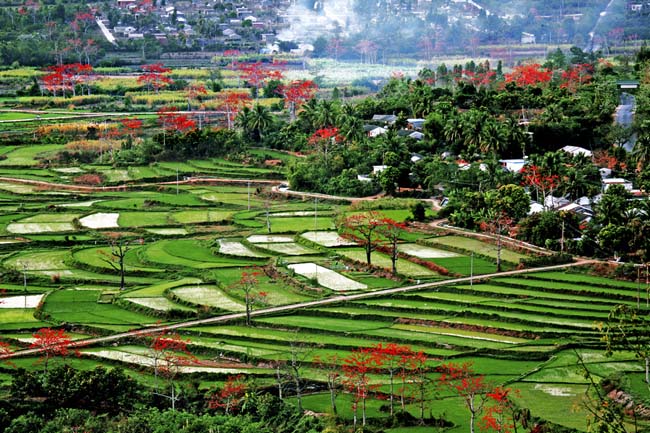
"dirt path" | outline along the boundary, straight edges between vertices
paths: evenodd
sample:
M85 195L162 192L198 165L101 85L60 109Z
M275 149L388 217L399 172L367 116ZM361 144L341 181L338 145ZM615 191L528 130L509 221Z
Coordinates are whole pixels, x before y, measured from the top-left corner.
M597 260L583 259L572 263L527 269L516 270L470 277L466 277L380 290L349 295L340 295L320 300L266 308L253 311L250 316L257 317L280 313L286 313L313 307L320 307L340 303L415 291L429 289L446 285L462 283L496 277L513 276L530 273L565 269L599 262ZM89 338L74 341L69 347L74 348L88 347L94 345L115 342L123 338L149 335L168 331L204 325L218 324L245 318L245 313L241 312L203 319L191 320L170 325L152 327L100 337ZM4 355L0 355L0 359L40 354L40 349L25 349Z

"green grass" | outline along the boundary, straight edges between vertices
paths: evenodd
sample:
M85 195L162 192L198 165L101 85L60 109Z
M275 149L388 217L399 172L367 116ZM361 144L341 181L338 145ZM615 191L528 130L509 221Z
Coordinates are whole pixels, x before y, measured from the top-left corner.
M34 317L35 309L11 308L2 308L0 311L0 329L4 331L24 329L33 329L48 326L48 324Z
M452 273L465 276L469 276L472 269L474 275L487 274L496 272L496 264L492 262L479 257L472 258L465 256L461 257L439 258L429 259L429 260L443 267Z
M58 150L62 150L65 146L53 144L49 145L33 145L16 147L13 151L6 154L7 158L8 159L0 160L0 166L17 166L34 167L40 164L38 157L50 154Z
M125 325L131 328L137 328L146 325L156 323L159 319L122 309L112 304L99 304L97 301L102 290L81 290L69 289L55 291L47 296L42 310L51 317L53 321L80 324L86 324L99 327L107 325Z
M114 272L114 266L119 266L119 261L116 257L112 255L112 251L110 247L98 247L79 250L73 253L73 257L77 262L97 268L99 268ZM164 272L165 270L161 268L146 267L141 264L138 258L138 249L142 247L136 247L128 251L124 259L126 273L133 272L142 272L155 273Z
M270 218L272 233L298 233L307 230L330 230L335 228L333 218L329 217L322 217L288 217ZM259 233L266 233L266 226L264 230L260 230Z
M121 227L134 227L163 226L171 224L168 212L121 212L119 216L118 223Z
M578 273L562 272L546 272L544 273L535 273L527 274L527 277L532 278L561 282L578 283L586 285L605 286L614 288L626 288L636 290L638 286L637 282L624 281ZM645 288L644 282L642 282L641 287Z

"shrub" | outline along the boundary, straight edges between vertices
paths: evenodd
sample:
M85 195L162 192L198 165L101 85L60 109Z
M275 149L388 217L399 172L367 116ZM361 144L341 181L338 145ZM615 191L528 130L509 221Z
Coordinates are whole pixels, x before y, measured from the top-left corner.
M76 177L73 179L74 183L82 185L95 186L101 185L103 183L103 179L101 175L96 173L87 173Z

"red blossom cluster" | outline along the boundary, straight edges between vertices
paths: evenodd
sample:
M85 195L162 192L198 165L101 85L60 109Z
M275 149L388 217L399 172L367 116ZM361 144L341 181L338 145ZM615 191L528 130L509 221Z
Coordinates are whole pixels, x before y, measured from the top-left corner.
M229 376L222 388L211 396L208 402L208 407L211 409L223 409L226 414L232 413L237 411L242 403L248 389L247 383L242 375L238 375L236 376Z
M30 349L35 349L42 353L42 360L45 364L45 368L47 371L48 362L51 357L57 356L66 357L71 353L70 348L72 341L66 332L62 329L42 328L32 334L33 341L30 345ZM71 352L79 357L79 352L75 349Z
M43 78L44 87L48 90L52 92L55 97L59 89L64 97L66 90L71 90L74 96L76 93L76 86L90 80L93 68L90 64L75 63L71 64L55 65L47 68L48 73Z
M314 82L310 80L296 80L288 84L279 86L278 93L284 97L285 105L288 109L292 120L295 119L296 110L300 108L305 103L314 97L318 88Z
M252 63L232 61L233 68L238 70L246 83L254 89L258 90L272 80L281 80L283 76L282 72L278 68L283 65L279 63L273 63L274 68L267 67L260 61Z
M535 86L545 84L551 81L553 73L550 69L541 67L542 66L536 63L534 64L522 65L514 67L512 72L504 75L505 81L507 83L514 83L518 86L522 87L527 86Z
M164 131L182 132L196 128L196 122L188 117L186 114L179 113L177 107L164 107L158 110L158 121L162 124Z
M152 89L157 93L163 88L173 83L173 80L165 74L171 73L171 69L166 67L161 63L154 63L156 64L144 65L141 68L143 72L137 79L138 83L145 85L148 90Z
M319 129L312 134L308 140L308 143L312 145L321 145L324 143L329 143L331 142L336 143L342 140L339 134L339 129L335 127L328 127Z
M234 120L240 110L245 107L250 105L252 99L249 93L245 92L239 92L235 91L233 92L226 92L224 97L221 101L220 108L225 111L227 124L228 129L232 129Z
M565 88L574 94L580 86L591 82L593 70L593 65L585 63L572 66L562 73L561 78L562 81L560 85L561 88Z

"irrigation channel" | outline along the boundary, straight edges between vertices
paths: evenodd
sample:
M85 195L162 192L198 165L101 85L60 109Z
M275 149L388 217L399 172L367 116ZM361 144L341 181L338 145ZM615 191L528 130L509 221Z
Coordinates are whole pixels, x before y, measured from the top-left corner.
M600 262L598 260L588 259L581 259L572 263L494 273L471 277L463 277L434 282L406 286L350 295L340 295L320 300L292 304L255 310L251 311L251 317L256 317L281 313L291 312L308 308L323 306L401 293L411 292L459 283L473 282L495 277L514 276L529 273L557 270L587 265ZM203 325L217 324L245 318L246 312L229 314L203 319L191 320L170 325L151 327L100 337L95 337L77 340L68 345L69 348L77 348L117 341L124 338L161 333L167 331ZM43 349L25 349L4 355L0 355L0 359L34 355L40 353Z

